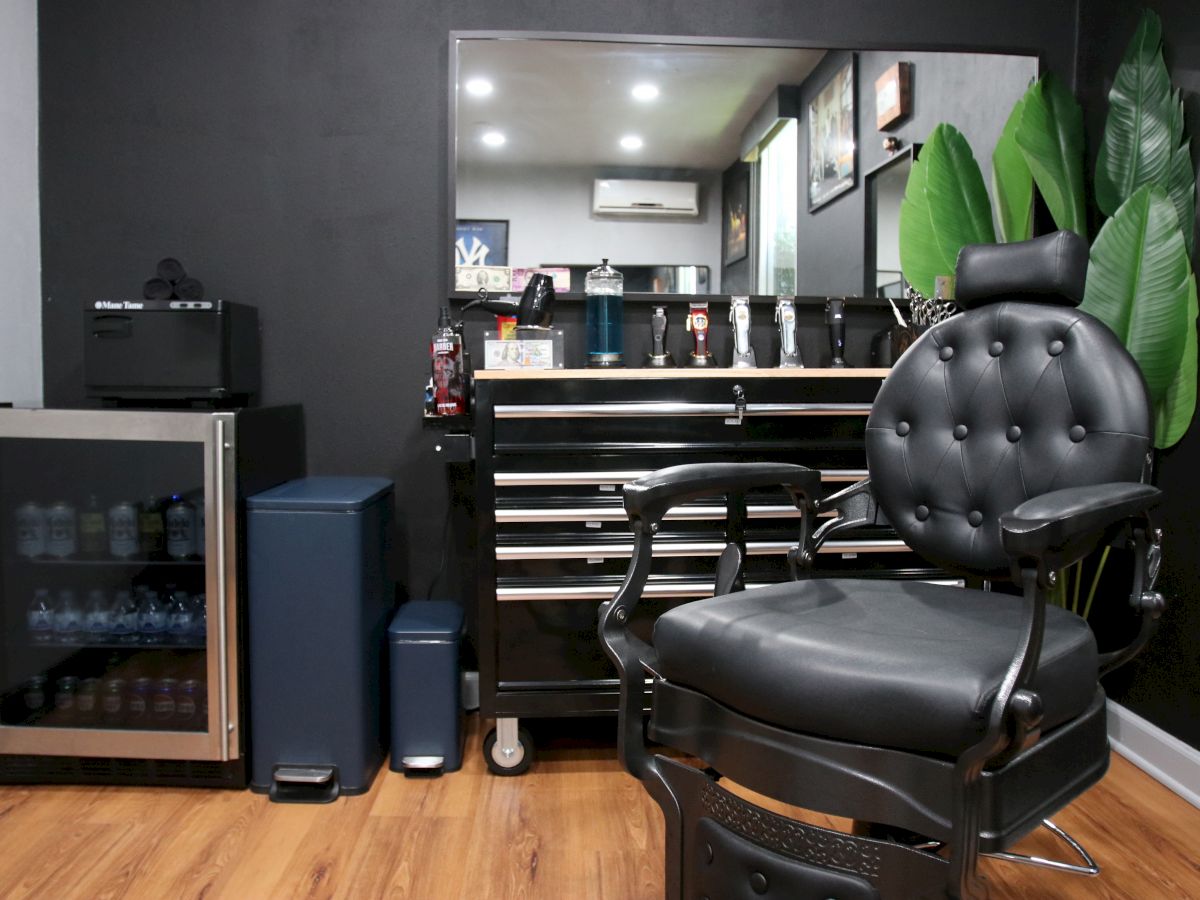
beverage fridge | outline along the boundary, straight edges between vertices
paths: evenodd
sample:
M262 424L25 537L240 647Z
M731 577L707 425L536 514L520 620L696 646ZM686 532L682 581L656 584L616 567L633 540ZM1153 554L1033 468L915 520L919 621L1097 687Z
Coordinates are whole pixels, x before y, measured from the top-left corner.
M244 497L304 474L303 418L299 406L224 411L189 411L0 409L0 782L69 782L244 786L246 779L244 628Z

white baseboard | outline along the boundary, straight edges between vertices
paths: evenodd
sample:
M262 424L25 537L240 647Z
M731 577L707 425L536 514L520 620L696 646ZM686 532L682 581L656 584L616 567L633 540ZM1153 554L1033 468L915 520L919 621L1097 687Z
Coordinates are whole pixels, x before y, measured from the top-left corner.
M1113 749L1152 777L1196 807L1200 807L1200 750L1196 749L1110 699L1107 703L1109 739Z

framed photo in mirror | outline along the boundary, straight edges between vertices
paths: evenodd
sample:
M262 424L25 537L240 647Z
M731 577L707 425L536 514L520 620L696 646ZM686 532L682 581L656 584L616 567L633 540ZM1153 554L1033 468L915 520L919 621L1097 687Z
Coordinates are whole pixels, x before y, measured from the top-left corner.
M508 266L508 220L466 220L460 219L456 221L455 238L455 266Z
M748 254L749 218L750 208L750 187L749 170L744 170L725 186L722 203L723 211L723 266L743 260Z
M819 91L808 107L808 169L809 175L808 210L813 211L853 188L856 177L855 58L851 57Z

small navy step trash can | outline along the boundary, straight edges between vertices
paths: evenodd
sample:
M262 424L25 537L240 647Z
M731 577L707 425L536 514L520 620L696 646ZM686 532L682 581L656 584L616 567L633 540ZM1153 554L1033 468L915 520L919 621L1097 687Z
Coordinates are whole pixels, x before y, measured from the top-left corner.
M391 724L392 753L389 769L407 774L436 774L458 770L462 763L463 735L459 664L459 652L464 618L462 608L454 602L410 601L400 607L388 629L390 650Z
M385 632L394 608L394 589L387 566L394 511L394 485L385 478L311 477L292 481L247 498L247 660L249 704L251 789L281 802L330 802L339 795L367 792L388 751L384 666Z

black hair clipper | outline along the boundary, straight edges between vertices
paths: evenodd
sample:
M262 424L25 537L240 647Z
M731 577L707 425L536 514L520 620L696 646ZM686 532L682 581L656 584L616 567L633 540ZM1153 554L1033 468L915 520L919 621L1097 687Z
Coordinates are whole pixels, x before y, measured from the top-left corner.
M652 346L645 363L646 367L674 367L675 363L671 354L665 347L667 326L666 308L662 306L655 306L653 310L650 323L651 329Z

